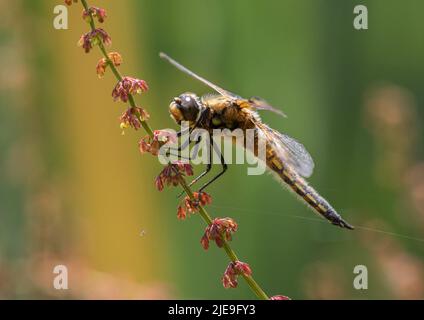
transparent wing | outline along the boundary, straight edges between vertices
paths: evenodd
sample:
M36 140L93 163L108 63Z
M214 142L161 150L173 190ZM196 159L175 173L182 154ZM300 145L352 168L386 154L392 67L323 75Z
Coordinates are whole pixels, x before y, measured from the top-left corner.
M295 168L298 173L304 177L309 177L313 174L314 164L312 157L302 144L293 138L287 135L278 132L278 137L280 138L279 143L284 150L287 158L286 160Z
M202 77L192 71L178 62L176 61L166 54L162 52L160 52L159 57L167 61L181 71L185 73L195 79L199 81L208 86L223 96L225 96L233 99L237 99L241 98L237 95L233 93L218 86Z
M313 174L314 164L312 157L302 144L293 138L287 135L281 133L273 129L262 123L257 123L257 127L263 132L267 139L274 147L279 156L284 162L289 164L299 174L304 177L309 177Z
M256 110L265 110L273 112L277 114L286 118L287 116L282 110L274 108L274 107L270 105L267 101L262 98L258 97L254 96L256 97L252 97L248 100Z
M273 112L282 116L286 117L283 111L275 108L263 99L258 97L253 97L249 99L245 99L219 86L200 76L178 62L166 54L160 51L159 57L167 61L179 70L185 73L191 77L201 82L214 90L221 95L235 101L236 100L241 100L247 102L248 107L257 110L265 110Z

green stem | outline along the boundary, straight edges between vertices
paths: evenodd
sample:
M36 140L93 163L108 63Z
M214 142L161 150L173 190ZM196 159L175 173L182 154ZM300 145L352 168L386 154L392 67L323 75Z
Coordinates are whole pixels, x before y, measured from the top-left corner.
M122 76L114 64L109 57L108 53L103 43L100 40L99 45L100 51L101 51L109 66L118 81L122 81L123 77ZM147 122L139 117L139 120L142 126L148 134L149 136L153 137L153 131L147 123ZM131 107L135 108L136 104L133 96L129 94L129 103ZM95 23L93 17L90 17L90 22L89 22L91 30L94 31L96 28ZM83 6L86 11L88 11L89 7L86 1L87 0L81 0Z
M267 300L270 298L266 294L258 284L253 278L252 276L244 275L243 273L243 277L251 289L256 295L260 299ZM223 247L227 255L233 263L239 260L236 254L224 237L222 237L223 243ZM211 225L213 221L212 219L205 209L201 206L199 206L199 212L204 221L209 225ZM183 188L188 196L189 196L191 200L195 200L194 195L192 191L189 187L183 178L180 183Z
M248 276L243 274L243 277L251 289L259 299L268 300L270 299L253 278L252 276ZM122 81L122 76L118 70L110 59L107 51L102 42L100 40L99 45L100 50L107 61L113 73L118 81ZM223 246L224 250L231 261L235 262L239 260L237 256L227 241L223 237ZM207 212L202 206L199 206L199 212L202 218L206 222L207 226L212 224L213 220ZM189 196L191 200L195 200L193 192L187 184L185 180L181 177L180 184L185 191L185 193ZM146 121L139 118L142 126L150 137L153 137L153 131L150 126ZM137 107L133 96L129 94L129 103L131 107ZM89 23L92 31L96 29L95 22L92 16ZM88 11L89 7L86 0L80 0L85 10Z

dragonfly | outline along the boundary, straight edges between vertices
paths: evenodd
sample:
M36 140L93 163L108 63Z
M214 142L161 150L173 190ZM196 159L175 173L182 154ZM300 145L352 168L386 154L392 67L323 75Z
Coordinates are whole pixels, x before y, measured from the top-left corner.
M173 99L169 106L170 115L178 125L183 121L187 121L191 130L198 128L204 129L212 134L212 129L241 129L245 131L251 129L255 130L253 153L257 156L257 144L260 136L265 139L266 166L281 181L298 196L301 201L305 202L307 206L334 225L351 230L355 228L343 219L324 197L319 194L305 179L312 175L314 167L314 161L303 145L293 138L277 131L262 122L257 111L266 110L285 116L282 111L273 107L263 99L256 97L245 99L218 86L195 73L164 53L160 53L160 57L168 62L179 70L214 90L216 94L208 94L201 97L191 92L184 93ZM225 173L228 167L222 154L220 156L222 171L200 188L199 193ZM210 172L212 166L210 160L205 170L189 184L192 185ZM220 152L211 138L210 148Z

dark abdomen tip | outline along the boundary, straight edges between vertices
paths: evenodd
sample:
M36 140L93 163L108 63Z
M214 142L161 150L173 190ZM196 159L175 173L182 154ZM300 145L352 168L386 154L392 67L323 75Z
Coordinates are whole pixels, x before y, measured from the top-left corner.
M343 228L350 229L348 230L353 230L355 229L354 226L350 225L349 223L344 220L340 218L340 220L336 222L333 222L333 224L337 225Z

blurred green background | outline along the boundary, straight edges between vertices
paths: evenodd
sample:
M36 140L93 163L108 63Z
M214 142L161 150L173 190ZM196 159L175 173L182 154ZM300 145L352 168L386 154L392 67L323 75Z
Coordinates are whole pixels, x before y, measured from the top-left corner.
M214 217L230 216L240 224L232 244L241 260L249 263L256 279L269 295L283 294L295 299L424 299L424 211L423 112L424 2L419 0L353 1L270 0L152 1L154 0L88 1L106 9L109 15L103 27L112 35L113 49L124 56L123 73L147 80L152 90L136 101L150 112L154 129L177 128L167 114L170 98L189 90L202 95L210 90L158 59L158 51L164 51L215 83L243 96L261 96L288 113L288 120L263 112L263 121L303 142L314 158L316 167L310 182L357 229L352 232L334 227L322 221L269 176L247 176L247 166L233 165L224 177L209 189L214 201L208 210ZM137 143L145 132L128 130L125 136L121 135L118 118L126 107L121 103L114 103L109 95L116 81L109 72L103 80L96 79L95 67L100 55L98 49L86 54L75 44L88 25L81 20L81 4L69 7L69 30L54 30L52 9L63 1L0 0L0 189L0 298L34 298L247 299L255 298L243 280L237 289L225 290L220 280L228 262L224 252L213 246L206 253L199 244L205 225L198 215L181 222L176 217L178 189L155 190L153 181L162 168L154 157L138 154ZM364 3L369 9L369 30L359 32L353 28L353 7ZM69 270L69 291L59 291L52 287L54 265L65 264ZM369 289L360 291L353 289L353 270L356 265L368 266Z

